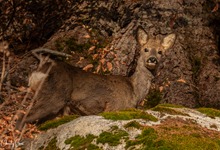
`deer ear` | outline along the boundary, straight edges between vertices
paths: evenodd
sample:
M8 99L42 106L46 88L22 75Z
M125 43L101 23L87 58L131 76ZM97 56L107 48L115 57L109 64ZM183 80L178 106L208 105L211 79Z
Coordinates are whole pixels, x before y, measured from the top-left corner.
M163 39L162 44L162 45L164 48L166 50L172 47L175 41L176 37L176 35L174 34L170 34L168 35Z
M137 40L140 45L142 45L146 44L148 40L148 36L146 32L145 32L140 26L137 31Z

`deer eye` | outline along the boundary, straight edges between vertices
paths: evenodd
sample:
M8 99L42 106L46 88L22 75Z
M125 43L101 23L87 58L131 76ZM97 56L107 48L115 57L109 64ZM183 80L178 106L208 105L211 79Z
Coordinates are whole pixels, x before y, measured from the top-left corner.
M145 52L149 52L149 51L146 47L144 50Z
M158 54L162 54L162 51L158 51Z

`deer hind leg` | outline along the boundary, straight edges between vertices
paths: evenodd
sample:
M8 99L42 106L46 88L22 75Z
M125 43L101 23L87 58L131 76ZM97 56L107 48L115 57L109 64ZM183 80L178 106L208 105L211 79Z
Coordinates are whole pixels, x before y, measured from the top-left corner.
M56 101L56 104L54 101L53 103L44 99L44 101L37 101L37 102L30 111L26 117L25 116L24 114L20 114L16 124L16 129L21 130L23 127L25 123L32 123L38 121L38 122L42 122L46 120L50 119L56 116L59 112L65 105L65 101L64 100Z
M69 101L69 106L71 110L71 112L72 112L79 115L94 115L100 113L104 111L106 107L106 102L103 100L98 100L87 98L89 99L85 99L77 101L73 100L70 103Z

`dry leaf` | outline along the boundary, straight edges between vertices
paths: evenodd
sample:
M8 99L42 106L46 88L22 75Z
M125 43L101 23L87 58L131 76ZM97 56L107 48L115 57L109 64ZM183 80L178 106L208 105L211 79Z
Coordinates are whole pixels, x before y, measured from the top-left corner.
M88 51L89 53L89 54L93 52L95 50L96 46L91 46Z
M96 70L96 74L97 73L101 70L101 64L99 64Z
M177 82L185 83L187 82L183 79L178 79Z
M84 57L80 57L80 60L75 64L79 64L83 61L81 60L84 60Z
M82 69L86 71L87 71L92 68L93 68L93 64L89 64Z
M22 86L17 89L21 92L26 92L26 87Z
M217 3L213 9L212 12L216 12L219 8L219 4Z
M89 39L91 36L88 34L84 36L84 38Z
M108 62L107 63L107 67L109 71L112 71L113 67L112 63Z
M104 58L100 60L101 64L104 64L106 60Z
M4 119L7 121L11 121L11 117L7 116L3 116L3 120Z
M162 92L164 88L163 86L160 86L159 89L160 92Z
M97 59L99 55L97 54L95 54L92 56L93 60Z

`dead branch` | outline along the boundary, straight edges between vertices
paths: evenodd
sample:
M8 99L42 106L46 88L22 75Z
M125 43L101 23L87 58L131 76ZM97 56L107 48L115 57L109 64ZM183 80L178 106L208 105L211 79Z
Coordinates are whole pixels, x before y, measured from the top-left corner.
M46 53L59 56L67 57L71 57L73 56L62 52L55 51L50 49L44 48L38 48L36 49L35 49L31 51L34 56L40 60L41 60L41 57L36 53Z

